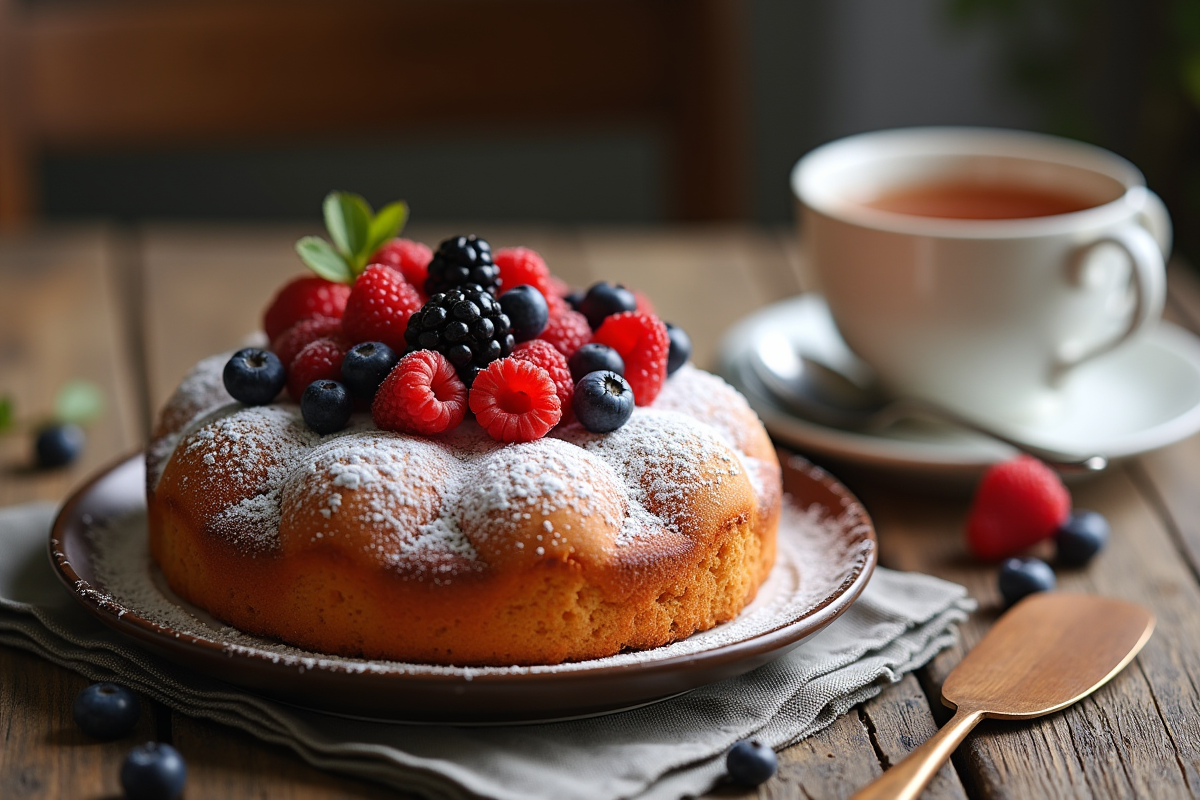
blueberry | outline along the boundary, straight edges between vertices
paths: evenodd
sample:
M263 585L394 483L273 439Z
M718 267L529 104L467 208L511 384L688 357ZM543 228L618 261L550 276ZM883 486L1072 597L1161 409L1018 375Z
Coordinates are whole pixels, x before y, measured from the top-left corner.
M577 382L589 373L601 370L606 370L624 376L624 361L618 352L609 346L598 343L588 343L583 345L567 360L573 380Z
M667 368L667 374L671 375L686 363L691 356L692 348L690 337L683 329L670 323L665 323L670 341Z
M508 317L515 341L522 342L536 338L545 328L549 320L549 312L547 303L540 291L531 285L523 284L513 287L505 292L499 300L502 312Z
M373 399L379 386L399 361L399 357L390 346L381 342L363 342L350 349L344 357L341 369L343 383L353 396L368 402Z
M1037 592L1054 590L1056 583L1055 573L1047 563L1037 558L1009 558L1003 562L1000 568L998 579L999 590L1006 605L1011 606L1026 596Z
M601 370L588 373L576 384L572 405L577 418L586 429L595 433L606 433L620 428L631 416L634 406L634 397L631 387L623 377L612 371Z
M300 404L303 418L311 429L323 435L335 432L345 427L353 411L353 400L343 384L330 380L319 380L311 382L303 393Z
M1104 547L1110 535L1110 527L1105 517L1098 512L1086 510L1072 511L1072 515L1057 530L1055 538L1057 561L1061 564L1071 566L1083 566Z
M606 282L599 282L590 288L580 303L579 311L585 315L591 328L595 330L599 327L607 316L626 311L634 311L638 307L635 295L623 286L610 284Z
M128 800L172 800L180 795L184 787L187 775L186 765L180 753L172 746L164 743L148 742L134 748L127 756L122 765L120 773L120 782Z
M35 443L35 458L37 466L41 468L53 468L67 465L74 461L81 453L86 440L85 432L75 423L55 423L42 428L38 433Z
M585 295L584 290L575 290L567 294L564 299L574 310L578 311Z
M245 348L236 352L226 364L223 374L224 384L231 397L247 405L264 405L270 403L283 388L286 382L286 369L280 360L274 353L256 348Z
M727 772L731 781L744 786L759 786L775 774L777 769L777 757L773 750L756 740L741 740L733 745L726 757Z
M88 686L77 695L73 705L73 717L76 723L85 734L96 739L113 740L126 736L134 730L140 717L140 704L137 696L129 689L113 683L105 682Z

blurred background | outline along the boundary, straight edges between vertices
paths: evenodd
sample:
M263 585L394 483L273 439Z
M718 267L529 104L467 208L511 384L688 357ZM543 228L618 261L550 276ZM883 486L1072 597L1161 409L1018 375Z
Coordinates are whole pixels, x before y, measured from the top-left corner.
M361 191L374 205L404 197L420 221L452 219L638 224L678 220L746 220L774 225L792 220L788 170L810 148L843 135L880 128L932 124L990 125L1047 131L1102 144L1135 161L1173 210L1180 250L1200 256L1200 3L1195 0L357 0L0 0L0 220L11 226L26 220L316 220L320 200L331 187Z

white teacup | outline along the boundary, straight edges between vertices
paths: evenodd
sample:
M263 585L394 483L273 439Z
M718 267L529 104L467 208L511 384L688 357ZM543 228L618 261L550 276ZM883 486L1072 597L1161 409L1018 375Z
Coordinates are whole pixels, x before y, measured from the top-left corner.
M1045 422L1061 411L1059 388L1068 371L1125 343L1159 319L1165 296L1164 258L1170 249L1171 227L1166 209L1131 162L1102 149L1064 139L1026 132L967 128L916 128L861 134L818 147L799 161L792 173L792 188L801 205L801 230L812 268L846 343L876 370L885 387L896 395L928 398L972 414L1020 423Z

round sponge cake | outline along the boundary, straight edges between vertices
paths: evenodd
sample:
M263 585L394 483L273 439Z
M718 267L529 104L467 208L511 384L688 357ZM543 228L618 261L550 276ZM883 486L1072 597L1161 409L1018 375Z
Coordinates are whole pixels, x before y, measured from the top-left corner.
M685 365L649 408L637 408L627 425L609 434L591 434L576 423L558 426L549 437L523 444L497 443L470 420L448 434L426 437L380 431L364 415L336 434L321 436L306 427L295 404L244 407L227 396L220 380L227 354L200 362L165 407L147 453L151 552L175 593L239 629L328 654L456 665L553 664L660 646L733 618L751 600L773 564L781 492L779 463L759 420L740 395L717 377Z

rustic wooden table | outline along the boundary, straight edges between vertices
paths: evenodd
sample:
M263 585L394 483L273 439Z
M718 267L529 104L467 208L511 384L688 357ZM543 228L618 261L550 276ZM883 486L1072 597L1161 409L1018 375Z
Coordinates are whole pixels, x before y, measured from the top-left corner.
M138 229L91 227L53 229L0 239L0 393L12 393L20 411L45 410L56 387L71 378L87 378L103 386L109 400L107 415L91 429L85 455L68 470L43 474L28 469L30 442L19 436L0 442L0 505L42 498L58 501L101 465L142 445L152 415L187 369L201 357L234 345L257 324L264 301L282 280L301 269L290 244L303 230L279 227L153 227ZM1089 568L1058 572L1061 588L1122 597L1149 605L1159 617L1157 632L1134 664L1090 700L1031 724L984 723L929 788L926 798L1200 797L1200 496L1200 436L1116 467L1073 491L1077 506L1102 510L1112 523L1115 538ZM118 765L135 738L168 740L183 752L191 769L186 797L261 798L384 797L390 793L377 786L317 771L283 748L260 743L242 733L146 704L138 731L130 739L104 744L86 740L71 721L70 702L87 681L20 651L0 648L0 798L109 798L119 795ZM888 476L845 476L876 520L884 566L935 574L967 585L981 607L962 631L962 644L840 719L823 732L782 752L780 774L757 791L763 798L846 798L927 738L948 715L937 699L940 681L999 613L994 569L968 560L960 537L968 498L901 485ZM758 306L801 290L801 272L790 232L740 227L604 230L489 228L494 245L526 244L541 251L556 272L577 286L602 277L635 285L651 296L664 317L684 325L692 335L698 364L710 366L721 331ZM1167 315L1200 332L1200 283L1185 269L1174 268ZM458 231L448 228L414 228L409 234L429 242ZM717 797L755 797L728 787L716 790Z

